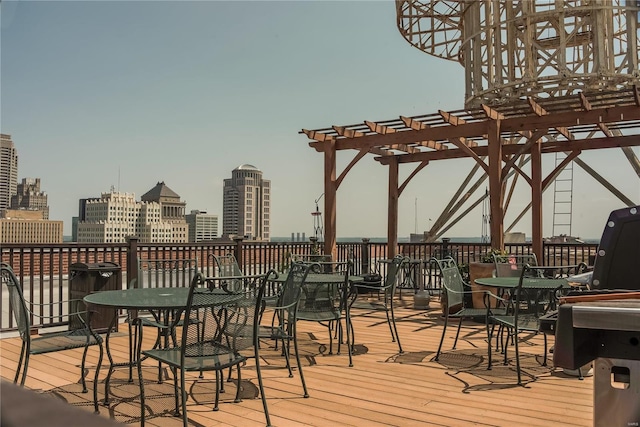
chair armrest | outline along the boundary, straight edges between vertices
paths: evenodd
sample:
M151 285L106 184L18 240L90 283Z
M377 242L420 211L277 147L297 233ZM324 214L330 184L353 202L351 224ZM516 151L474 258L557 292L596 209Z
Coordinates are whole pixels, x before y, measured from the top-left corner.
M507 306L513 303L513 300L501 297L489 291L484 291L485 293L483 301L487 310L487 317L492 316L492 308L496 308L491 305L492 300L497 301L496 306L499 304L503 304L503 306Z

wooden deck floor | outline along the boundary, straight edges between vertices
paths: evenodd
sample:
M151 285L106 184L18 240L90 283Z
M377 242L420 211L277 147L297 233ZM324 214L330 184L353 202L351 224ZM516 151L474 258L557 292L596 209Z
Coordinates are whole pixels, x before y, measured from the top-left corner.
M486 337L482 325L469 321L464 322L457 350L450 350L455 334L455 327L448 328L444 353L438 362L433 362L443 325L437 301L431 301L431 310L415 310L409 307L397 309L398 325L405 353L398 354L396 344L391 342L384 314L353 310L357 349L353 367L348 367L347 353L329 355L325 344L329 343L326 329L315 323L299 322L299 338L304 356L304 371L311 398L303 399L299 376L288 378L282 359L268 344L263 345L265 386L272 422L276 426L491 426L588 426L592 425L592 377L581 380L540 364L543 349L541 336L535 337L521 346L526 385L517 387L515 366L503 366L500 358L492 371L486 370ZM212 412L210 375L192 384L188 410L189 418L193 426L264 426L264 417L260 399L256 398L255 373L252 361L242 372L245 401L233 404L236 383L229 383L218 412ZM60 397L85 410L92 411L91 394L80 394L79 374L80 350L32 357L26 387ZM100 416L113 418L124 423L139 425L138 385L127 383L125 369L117 370L111 388L114 398L109 407L101 406ZM146 424L153 426L179 426L182 422L169 413L172 403L172 380L160 385L152 381L157 370L150 365L146 371L146 393L151 412ZM0 339L0 377L12 381L19 352L19 338ZM126 327L121 327L120 332L113 335L111 347L116 359L126 360L127 344ZM98 352L95 347L88 354L88 381L92 380ZM103 397L104 387L101 382L99 392ZM107 375L103 365L100 377Z

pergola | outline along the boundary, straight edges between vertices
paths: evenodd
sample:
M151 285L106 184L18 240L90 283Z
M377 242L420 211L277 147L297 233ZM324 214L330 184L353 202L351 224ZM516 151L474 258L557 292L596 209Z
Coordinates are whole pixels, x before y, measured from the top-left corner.
M336 195L342 181L357 162L371 152L380 164L388 166L388 254L391 258L397 252L398 199L412 178L432 161L472 157L476 162L474 169L481 168L489 181L490 235L492 247L504 248L504 216L511 194L507 187L507 178L515 173L531 186L532 243L534 253L542 260L542 192L572 160L589 173L628 206L638 203L620 192L577 157L585 150L621 147L640 179L640 163L630 147L640 145L640 93L636 85L613 91L582 92L564 97L526 98L510 104L487 106L471 110L441 111L433 114L410 117L401 116L395 119L303 131L311 141L308 145L324 154L324 252L336 255ZM547 176L543 176L541 154L563 152L567 155ZM336 167L336 153L342 150L353 150L354 156L348 165L338 174ZM399 182L399 167L400 163L414 163L415 167L403 182ZM447 208L462 203L467 196L460 189ZM528 174L522 166L528 162ZM471 172L465 181L472 178Z

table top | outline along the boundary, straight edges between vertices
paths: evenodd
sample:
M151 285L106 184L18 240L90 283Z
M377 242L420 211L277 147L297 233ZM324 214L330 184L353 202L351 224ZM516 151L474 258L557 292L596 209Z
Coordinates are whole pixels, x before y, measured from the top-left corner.
M112 290L93 293L88 295L83 298L86 303L115 308L129 309L167 310L184 308L187 303L189 288L138 288L122 290ZM237 294L230 294L221 289L215 289L211 292L215 294L214 300L215 304L223 305L231 303L240 299L241 295Z
M555 279L549 278L523 278L523 288L528 289L538 289L543 290L548 289L552 290L561 287L565 288L569 286L567 280L564 278ZM514 288L518 286L520 278L518 277L488 277L486 278L476 278L475 283L480 285L501 288Z

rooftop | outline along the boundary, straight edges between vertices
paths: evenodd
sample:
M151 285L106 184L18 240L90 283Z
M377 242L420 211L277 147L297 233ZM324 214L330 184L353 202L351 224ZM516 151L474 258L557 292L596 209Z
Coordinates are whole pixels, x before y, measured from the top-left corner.
M592 426L593 378L579 379L565 375L561 370L541 366L542 338L536 337L521 347L524 372L531 376L524 387L517 386L515 368L497 363L491 371L486 370L486 333L481 324L464 321L457 350L450 350L456 327L449 328L440 362L431 361L439 342L443 322L437 300L432 300L429 310L415 310L407 306L398 308L399 331L405 353L398 355L396 344L391 342L384 314L357 310L353 314L357 352L353 367L348 367L347 353L328 355L327 329L313 322L300 322L298 333L310 398L304 400L297 372L289 379L279 352L267 342L261 350L266 393L273 426L412 426L511 426L516 425L539 426ZM260 399L255 397L256 375L250 360L242 373L245 397L242 403L233 403L236 383L229 383L218 412L212 412L211 375L205 374L205 380L198 380L190 390L188 413L193 425L222 426L264 426L264 419ZM81 349L32 357L25 387L64 399L83 410L92 411L91 393L81 394L78 375ZM135 396L139 386L126 382L125 370L119 369L112 380L111 389L115 396L110 408L101 407L100 417L109 417L134 426L138 425L139 402ZM155 426L176 426L182 423L168 411L172 404L172 381L157 385L153 379L157 371L154 365L148 365L149 386L145 388L148 403L155 414L147 419L147 424ZM0 375L3 380L12 380L19 353L20 338L0 339ZM113 334L111 345L116 360L126 360L128 348L126 325L120 325L120 332ZM97 349L91 348L87 359L89 387L97 359ZM105 378L107 361L105 356L101 377ZM147 334L147 346L151 346L152 334ZM202 403L196 406L193 395ZM406 293L403 302L409 303Z

